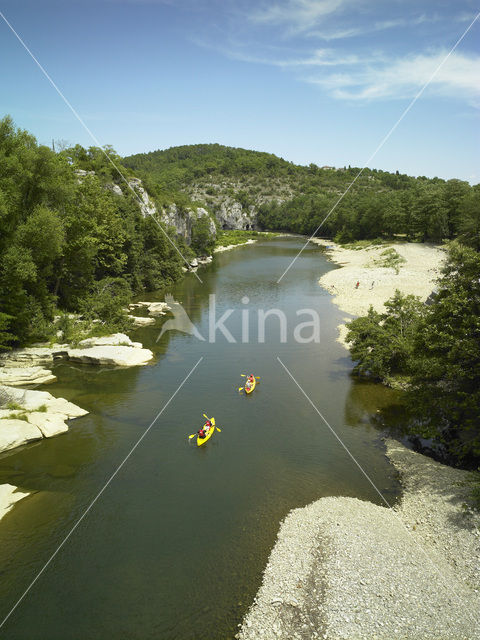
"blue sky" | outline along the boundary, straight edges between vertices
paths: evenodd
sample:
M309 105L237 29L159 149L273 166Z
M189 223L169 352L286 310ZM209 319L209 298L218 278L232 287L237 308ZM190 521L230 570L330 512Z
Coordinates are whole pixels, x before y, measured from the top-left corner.
M0 9L100 141L112 145L122 155L184 144L211 142L271 152L298 164L363 166L415 96L480 11L479 1L371 0L43 0L0 0ZM368 166L405 173L480 181L479 147L480 81L480 17ZM0 18L0 53L2 64L0 91L0 115L11 114L17 125L32 132L42 144L54 139L91 146L91 139L5 24Z

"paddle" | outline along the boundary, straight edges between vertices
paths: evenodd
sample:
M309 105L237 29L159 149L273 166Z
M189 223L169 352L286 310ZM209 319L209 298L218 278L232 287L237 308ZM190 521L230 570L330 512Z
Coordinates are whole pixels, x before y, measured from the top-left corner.
M214 426L212 423L212 427L216 427L214 428L221 433L222 433L222 430L215 424ZM210 420L210 418L203 413L202 414L205 419ZM194 433L193 435L195 435ZM213 421L213 418L212 419Z
M239 374L243 377L247 377L246 374ZM255 376L255 377L258 381L260 378L259 376Z
M239 392L243 390L243 387L240 387L238 390Z

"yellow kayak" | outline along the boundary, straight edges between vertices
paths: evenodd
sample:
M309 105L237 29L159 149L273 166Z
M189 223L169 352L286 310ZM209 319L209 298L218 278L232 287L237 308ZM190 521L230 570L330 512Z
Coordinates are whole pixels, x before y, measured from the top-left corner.
M198 436L197 434L197 446L201 446L207 442L211 437L213 434L215 430L215 419L211 417L211 422L212 426L206 431L206 434L204 438L200 438L199 434Z
M248 386L245 386L245 393L248 394L252 393L256 386L256 379L254 378L252 383L251 383L249 388L246 387Z

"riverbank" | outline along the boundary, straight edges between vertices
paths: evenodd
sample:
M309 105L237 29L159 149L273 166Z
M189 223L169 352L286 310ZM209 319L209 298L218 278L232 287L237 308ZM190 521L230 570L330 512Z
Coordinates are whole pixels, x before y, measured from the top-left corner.
M346 248L326 240L314 238L310 241L326 248L328 258L341 267L324 274L318 282L334 296L333 301L341 310L355 317L366 315L371 304L378 313L385 311L384 303L393 296L397 289L406 294L414 294L425 300L435 288L435 281L439 277L441 268L446 256L445 250L436 246L414 243L396 243L368 246L364 248ZM384 266L386 259L382 253L389 248L393 249L400 257L397 268ZM345 337L347 332L345 324L340 324L338 341L347 348ZM352 318L345 318L345 323Z
M18 388L25 386L36 386L55 381L56 377L49 368L56 361L63 359L78 363L124 367L144 365L153 360L153 353L148 349L144 349L142 343L132 342L126 334L113 334L115 335L84 339L75 348L68 344L56 344L13 350L0 356L0 454L30 443L56 436L68 431L68 421L85 415L89 412L61 397L56 398L47 392ZM0 519L11 509L16 502L29 494L20 491L13 484L0 485ZM131 305L132 310L138 307L147 307L151 316L163 315L168 307L167 303L156 303L144 302Z
M249 239L244 242L241 242L236 244L232 244L225 246L218 246L214 249L214 253L220 253L231 250L238 247L252 244L257 242L257 240L255 239Z
M262 585L237 637L242 640L303 638L333 640L411 640L473 640L480 637L480 575L478 569L480 561L480 514L465 510L463 505L468 502L468 490L463 484L468 476L467 472L448 467L407 449L398 442L388 439L386 454L399 473L404 495L394 509L347 497L323 498L303 508L292 511L283 522L265 570Z

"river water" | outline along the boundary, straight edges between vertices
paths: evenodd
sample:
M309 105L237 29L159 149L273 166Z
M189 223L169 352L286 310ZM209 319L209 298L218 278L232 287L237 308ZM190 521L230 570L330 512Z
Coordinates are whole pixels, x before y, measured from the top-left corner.
M0 482L9 482L33 493L4 518L0 527L0 615L4 618L199 359L203 359L0 630L1 640L188 639L231 639L254 597L282 518L291 510L324 496L345 495L382 503L377 493L280 364L279 357L388 501L394 501L399 487L384 454L380 434L370 422L377 409L390 404L394 393L378 385L361 383L350 378L352 364L345 349L335 341L337 324L346 316L331 303L331 296L317 284L320 275L336 267L326 260L319 247L309 245L280 283L276 282L303 244L303 238L277 238L217 255L213 264L199 271L203 285L191 274L169 291L182 305L204 339L170 330L157 341L160 325L137 330L132 336L156 353L152 365L128 369L110 369L61 363L54 368L59 381L47 388L90 411L89 415L73 421L67 434L20 449L0 458ZM310 319L309 315L296 316L297 309L314 309L321 321L320 343L298 344L293 336L295 326ZM224 323L235 341L231 343L217 331L215 343L209 341L209 294L215 294L216 320L228 309L235 310ZM220 429L204 447L198 448L187 437L200 427L203 412L215 417ZM286 315L287 342L281 340L278 317L268 317L264 342L258 343L257 311L276 308ZM256 390L248 397L237 391L243 380L239 374L253 372L261 378ZM162 301L165 291L146 298ZM305 338L312 333L307 327L301 335Z

